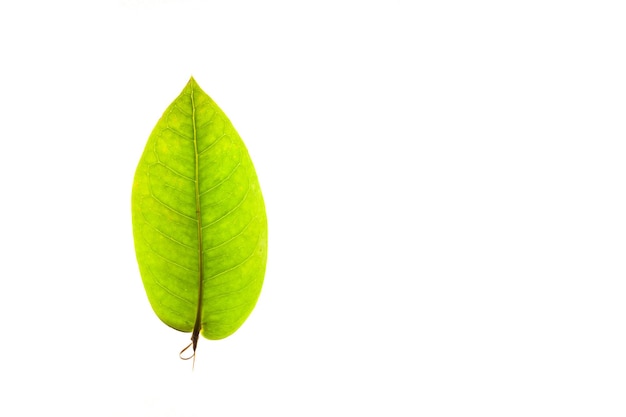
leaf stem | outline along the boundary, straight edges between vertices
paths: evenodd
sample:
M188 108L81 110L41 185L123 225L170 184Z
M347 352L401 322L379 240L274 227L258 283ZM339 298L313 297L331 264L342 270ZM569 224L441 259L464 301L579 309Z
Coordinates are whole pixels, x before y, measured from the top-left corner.
M180 359L185 360L193 359L192 365L192 369L196 368L195 367L195 358L196 354L195 353L197 342L197 336L195 340L194 340L192 335L192 342L190 343L184 348L180 351L179 355ZM190 356L184 357L183 354L186 351L193 346L193 352Z

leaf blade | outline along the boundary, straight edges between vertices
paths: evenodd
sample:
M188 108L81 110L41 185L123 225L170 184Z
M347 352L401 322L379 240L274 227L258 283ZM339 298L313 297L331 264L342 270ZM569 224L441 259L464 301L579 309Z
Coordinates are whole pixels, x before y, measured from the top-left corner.
M144 286L152 308L163 322L179 331L199 333L210 339L222 339L235 332L247 318L258 300L264 277L267 253L267 221L263 199L255 170L246 147L228 118L212 99L191 78L184 90L168 107L152 132L137 168L133 185L132 209L136 254Z

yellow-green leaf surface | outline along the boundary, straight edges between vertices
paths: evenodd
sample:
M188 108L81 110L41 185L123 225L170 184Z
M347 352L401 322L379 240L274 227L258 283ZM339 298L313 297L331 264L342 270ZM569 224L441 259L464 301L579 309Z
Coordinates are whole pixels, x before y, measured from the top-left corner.
M191 78L180 95L171 103L151 133L135 174L132 196L132 218L136 254L143 283L150 303L157 316L167 325L184 332L191 332L194 353L199 333L209 339L222 339L234 333L248 317L257 302L264 278L267 253L267 224L264 204L256 173L245 145L224 112Z

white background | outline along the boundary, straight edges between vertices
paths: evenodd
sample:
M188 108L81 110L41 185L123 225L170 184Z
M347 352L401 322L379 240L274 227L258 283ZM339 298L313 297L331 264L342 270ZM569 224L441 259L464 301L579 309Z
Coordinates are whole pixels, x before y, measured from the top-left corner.
M359 416L622 416L626 414L626 53L626 14L619 1L315 1L59 1L3 2L0 8L0 416ZM261 181L269 216L270 248L265 285L255 312L236 334L222 341L200 340L195 370L176 356L190 336L164 326L150 310L136 266L130 220L130 193L135 167L155 122L192 76L227 113L248 146Z

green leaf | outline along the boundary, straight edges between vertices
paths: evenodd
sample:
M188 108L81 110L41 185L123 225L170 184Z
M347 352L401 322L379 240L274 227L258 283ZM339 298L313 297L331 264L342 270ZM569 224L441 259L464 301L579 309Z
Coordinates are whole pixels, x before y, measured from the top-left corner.
M167 325L182 332L191 332L194 355L199 334L209 339L222 339L234 333L245 321L255 306L262 287L267 258L267 222L264 204L256 173L245 145L227 117L212 99L191 78L181 94L171 103L151 133L135 174L132 195L132 214L135 249L141 275L149 301L156 315Z

